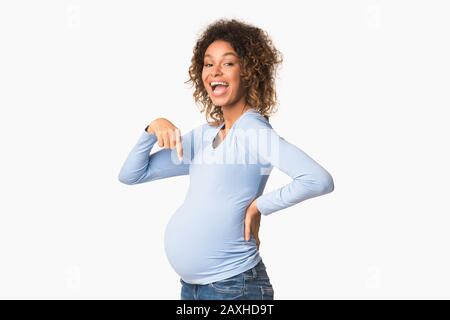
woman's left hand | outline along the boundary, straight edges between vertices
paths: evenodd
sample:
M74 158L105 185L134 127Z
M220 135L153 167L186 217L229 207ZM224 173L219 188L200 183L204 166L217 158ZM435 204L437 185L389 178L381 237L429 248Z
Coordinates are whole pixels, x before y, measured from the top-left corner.
M256 206L256 199L252 201L252 202L246 211L244 226L245 231L244 238L247 242L250 238L250 234L252 233L256 241L257 247L258 250L259 248L260 242L258 233L259 233L261 214Z

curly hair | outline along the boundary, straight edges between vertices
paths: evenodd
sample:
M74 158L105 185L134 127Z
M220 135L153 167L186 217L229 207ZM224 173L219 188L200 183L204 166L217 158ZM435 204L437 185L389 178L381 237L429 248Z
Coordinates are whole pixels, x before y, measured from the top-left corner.
M241 79L245 89L245 103L253 107L268 120L273 113L275 108L278 104L275 88L275 79L277 68L283 61L283 56L274 46L271 39L266 32L254 26L235 19L230 20L224 19L220 19L209 25L200 36L195 45L193 51L193 55L189 69L189 80L184 83L192 82L191 88L195 85L195 90L193 96L196 104L201 106L200 112L207 111L205 112L207 123L212 124L208 121L210 117L213 125L217 126L224 121L221 107L213 104L203 83L202 78L202 72L204 61L204 54L209 45L216 40L223 40L229 42L240 58L241 75Z

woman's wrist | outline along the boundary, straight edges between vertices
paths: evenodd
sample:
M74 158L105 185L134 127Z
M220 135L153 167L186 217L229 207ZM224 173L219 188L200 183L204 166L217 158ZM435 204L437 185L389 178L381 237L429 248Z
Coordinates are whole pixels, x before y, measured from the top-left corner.
M256 199L254 199L251 204L251 209L252 209L254 213L261 214L256 204Z
M145 129L146 132L150 134L155 133L151 130L150 125L151 124L147 125L147 127Z

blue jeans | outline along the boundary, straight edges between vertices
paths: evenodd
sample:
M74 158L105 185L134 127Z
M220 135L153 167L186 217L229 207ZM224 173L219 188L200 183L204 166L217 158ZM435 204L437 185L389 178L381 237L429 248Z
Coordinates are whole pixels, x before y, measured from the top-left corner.
M180 281L182 285L181 292L181 300L274 300L274 291L266 271L266 268L262 260L256 265L256 266L244 272L226 279L202 285L198 284L191 284L187 283L180 278Z

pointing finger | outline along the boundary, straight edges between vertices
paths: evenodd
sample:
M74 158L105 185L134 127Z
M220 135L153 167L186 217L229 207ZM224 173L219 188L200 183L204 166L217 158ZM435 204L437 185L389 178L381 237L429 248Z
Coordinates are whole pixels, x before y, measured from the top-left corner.
M177 128L176 131L176 136L175 134L176 142L176 147L178 156L180 161L182 160L183 156L182 143L181 138L181 134L180 129Z

